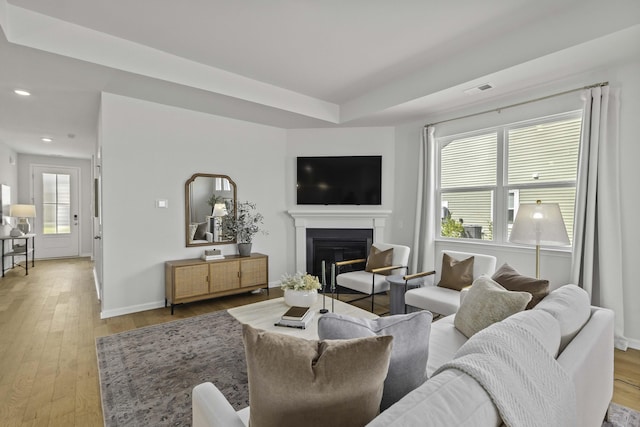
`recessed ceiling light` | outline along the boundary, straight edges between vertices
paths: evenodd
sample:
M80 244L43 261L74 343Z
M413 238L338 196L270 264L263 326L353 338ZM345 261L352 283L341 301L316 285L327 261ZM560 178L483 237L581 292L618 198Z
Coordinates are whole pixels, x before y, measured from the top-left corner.
M46 143L50 143L53 142L53 139L48 137L45 137L41 138L42 142Z
M25 90L19 89L15 89L14 92L15 94L23 96L30 96L31 94L31 93Z

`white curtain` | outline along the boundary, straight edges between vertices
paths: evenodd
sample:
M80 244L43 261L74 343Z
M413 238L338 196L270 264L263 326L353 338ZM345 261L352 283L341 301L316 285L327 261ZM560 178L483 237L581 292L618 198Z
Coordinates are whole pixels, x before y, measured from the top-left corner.
M615 347L626 350L628 342L624 335L624 301L622 277L622 266L619 169L618 136L619 110L619 100L618 93L610 93L610 88L607 86L588 89L583 93L584 107L577 182L571 281L584 287L591 297L592 304L611 309L615 312Z
M434 126L424 127L419 152L419 161L415 229L411 269L412 273L434 270L435 256L435 221L436 213L434 208L436 203L435 198L435 157L436 151L434 134L435 130Z

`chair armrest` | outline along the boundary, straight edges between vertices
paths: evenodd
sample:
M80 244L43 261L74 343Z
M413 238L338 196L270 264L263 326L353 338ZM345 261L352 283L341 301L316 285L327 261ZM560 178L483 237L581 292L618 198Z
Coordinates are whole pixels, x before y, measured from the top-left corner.
M246 427L234 409L221 392L210 382L206 382L198 385L193 388L192 397L192 405L193 427Z
M375 273L379 273L383 272L390 271L401 268L408 268L408 266L394 265L390 266L382 267L372 269L371 272L375 274Z
M335 265L339 267L341 266L354 264L359 263L363 263L367 261L364 257L360 259L348 260L336 262Z
M422 272L403 276L403 280L407 281L412 279L417 278L425 277L431 275L433 275L437 272L433 271L430 271L426 272Z

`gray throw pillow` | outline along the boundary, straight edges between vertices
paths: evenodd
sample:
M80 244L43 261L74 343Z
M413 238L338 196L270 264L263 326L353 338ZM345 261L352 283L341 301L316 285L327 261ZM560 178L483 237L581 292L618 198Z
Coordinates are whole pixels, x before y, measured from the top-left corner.
M396 315L369 320L329 312L318 319L318 336L322 340L347 339L389 335L394 337L388 373L384 385L383 395L380 410L383 411L423 383L426 379L426 370L432 315L429 311L421 311L403 315Z

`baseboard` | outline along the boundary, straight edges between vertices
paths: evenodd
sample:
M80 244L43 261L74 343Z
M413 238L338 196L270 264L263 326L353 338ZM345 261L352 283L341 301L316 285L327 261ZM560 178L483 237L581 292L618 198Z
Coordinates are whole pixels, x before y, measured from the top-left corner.
M640 350L640 340L632 339L628 339L628 347L633 349Z
M162 301L154 302L143 304L131 306L124 307L112 310L105 310L101 312L100 317L102 319L124 315L149 310L160 308L164 308L165 304L164 300Z
M96 290L97 298L100 302L101 298L100 289L100 285L97 274L96 268L95 267L91 270L93 270L94 283Z
M102 319L124 315L149 310L160 308L164 308L165 304L164 299L163 301L153 302L139 305L129 306L111 310L106 310L101 312L100 317ZM269 282L268 287L271 288L276 288L280 286L280 281L275 281L273 282ZM95 270L94 268L94 279L96 282L96 288L97 286L97 282Z

